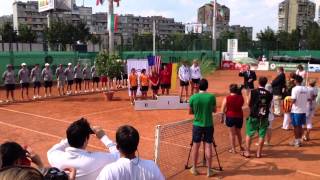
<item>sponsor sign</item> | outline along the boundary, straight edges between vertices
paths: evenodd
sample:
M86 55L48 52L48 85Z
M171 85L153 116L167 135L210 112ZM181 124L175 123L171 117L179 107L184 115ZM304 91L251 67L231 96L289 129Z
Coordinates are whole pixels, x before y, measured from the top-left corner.
M285 71L296 71L297 67L300 64L298 63L293 63L277 62L270 62L269 65L270 63L269 68L269 70L276 71L277 68L282 66L283 67ZM306 70L307 65L308 64L301 64Z
M308 69L309 72L320 72L320 64L309 64Z
M227 52L223 52L222 54L223 60L230 61L234 61L236 59L248 57L248 52L232 52L234 53Z
M238 39L228 39L228 52L231 53L238 52Z
M52 10L55 8L55 0L38 0L39 13L40 12L42 12Z

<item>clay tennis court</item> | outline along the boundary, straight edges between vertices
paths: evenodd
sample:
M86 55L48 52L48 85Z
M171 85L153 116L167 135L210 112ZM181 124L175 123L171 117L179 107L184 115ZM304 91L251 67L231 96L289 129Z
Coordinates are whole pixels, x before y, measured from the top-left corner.
M106 101L101 93L77 96L64 97L32 102L20 103L0 106L0 141L16 141L21 144L30 145L35 151L39 153L43 161L47 164L46 152L53 145L65 137L65 131L69 124L81 117L85 117L94 125L103 127L110 138L114 139L115 132L118 127L125 124L132 125L138 129L140 133L141 139L139 147L139 155L144 158L149 159L154 159L154 142L155 126L171 123L192 118L187 110L141 111L135 111L129 102L127 90L123 90L115 93L115 101ZM314 120L315 128L311 135L312 140L304 146L300 148L295 148L288 145L293 135L293 131L284 131L279 128L282 121L279 117L274 123L274 132L272 140L273 146L265 148L264 157L260 159L253 158L249 159L245 159L237 154L231 154L226 151L228 144L228 135L227 128L218 122L215 122L215 137L218 147L219 157L224 170L212 179L242 179L240 178L252 179L319 179L320 175L318 171L320 162L320 128L319 115ZM217 71L208 77L210 85L209 91L215 93L218 97L218 105L220 106L222 99L228 92L228 84L233 83L242 84L242 79L237 76L237 71ZM194 177L187 171L180 171L169 179L208 179L205 175ZM91 150L104 150L104 146L92 135L89 146ZM257 75L265 75L271 78L276 74L272 72L257 72ZM172 142L172 151L173 153L176 145ZM214 156L212 165L217 166ZM200 172L205 173L205 169L203 167ZM179 141L176 137L172 137L173 140ZM1 90L1 98L5 95ZM186 159L188 154L182 155ZM317 77L317 74L312 74L313 77ZM19 92L17 92L17 98L19 98ZM175 159L170 159L170 161L175 161ZM186 147L190 146L186 143ZM255 148L253 144L252 149Z

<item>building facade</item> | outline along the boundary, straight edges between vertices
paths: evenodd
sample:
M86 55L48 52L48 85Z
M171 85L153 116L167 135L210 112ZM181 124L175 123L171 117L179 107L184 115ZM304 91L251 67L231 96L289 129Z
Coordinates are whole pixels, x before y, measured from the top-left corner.
M217 8L216 27L216 35L219 39L221 32L226 31L227 31L229 27L230 17L230 9L226 6L217 3ZM214 8L212 3L209 3L204 5L198 9L198 23L207 25L206 26L205 31L212 32L213 16L213 8Z
M309 0L285 0L279 4L278 14L279 26L279 31L282 31L291 32L297 29L300 29L302 33L307 27L308 23L313 22L315 17L316 8L316 4L313 2Z
M233 25L229 26L229 31L233 33L234 33L236 38L239 39L239 38L241 34L242 33L246 33L248 38L248 39L252 40L253 34L253 27L248 27L237 25Z

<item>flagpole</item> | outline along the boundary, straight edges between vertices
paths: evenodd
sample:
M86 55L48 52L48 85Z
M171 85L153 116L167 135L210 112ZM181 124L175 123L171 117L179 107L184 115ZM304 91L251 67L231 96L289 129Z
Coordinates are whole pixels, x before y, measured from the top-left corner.
M214 0L213 14L212 29L212 51L215 52L216 50L216 19L217 5L216 7L217 3L216 0Z
M153 20L153 56L157 55L156 54L156 41L155 43L156 39L156 27L155 20Z
M109 28L109 54L113 54L114 52L114 33L112 29L112 24L111 26L112 20L111 22L113 15L114 17L114 13L113 0L109 0L109 25L110 23Z

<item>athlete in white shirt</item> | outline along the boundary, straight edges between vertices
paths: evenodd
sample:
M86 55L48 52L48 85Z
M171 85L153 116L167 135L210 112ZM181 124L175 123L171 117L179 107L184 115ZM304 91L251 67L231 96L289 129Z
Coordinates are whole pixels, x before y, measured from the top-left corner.
M312 124L312 119L314 116L317 104L316 101L316 99L318 95L318 89L316 86L316 82L318 82L314 79L313 79L309 81L308 94L308 99L307 110L306 117L307 115L306 122L306 129L307 127L306 133L303 138L303 140L307 141L310 140L310 132L313 127Z
M305 85L306 75L306 71L305 71L303 66L302 65L298 65L297 67L296 74L297 75L301 76L303 78L303 82L302 85Z
M189 82L191 77L190 76L190 70L188 66L187 67L187 62L185 61L183 61L178 73L180 81L180 88L181 86L180 93L180 97L182 102L183 91L184 89L186 94L185 97L185 102L187 102L188 94L188 90Z
M303 79L300 75L295 78L295 83L296 85L292 90L291 98L293 103L291 111L291 118L294 129L295 141L290 145L294 145L296 147L300 147L301 145L301 139L303 134L303 130L302 125L304 125L306 122L307 105L308 101L308 91L307 87L303 86L302 85Z
M195 60L194 59L193 64L190 68L191 80L191 95L195 94L194 93L194 92L197 93L199 92L199 84L202 77L201 72L201 70L199 64L197 60Z
M61 142L53 146L47 153L48 161L52 167L56 167L61 170L72 167L76 169L77 174L76 175L76 180L93 180L97 177L101 170L105 165L109 164L118 160L120 156L119 152L116 148L116 146L107 136L101 128L95 127L91 128L87 120L83 118L79 120L72 123L68 128L66 132L68 138L61 141ZM110 153L106 152L90 152L86 150L87 145L89 140L90 134L95 134L97 138L99 138L104 145L109 149Z
M135 155L139 142L139 133L134 127L125 125L126 126L122 126L117 130L116 135L117 148L118 148L121 154L121 158L117 161L106 166L103 169L99 175L96 180L164 180L164 177L161 172L157 166L153 161L149 160L144 160L140 158Z

